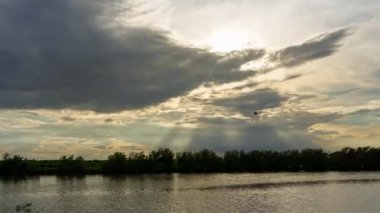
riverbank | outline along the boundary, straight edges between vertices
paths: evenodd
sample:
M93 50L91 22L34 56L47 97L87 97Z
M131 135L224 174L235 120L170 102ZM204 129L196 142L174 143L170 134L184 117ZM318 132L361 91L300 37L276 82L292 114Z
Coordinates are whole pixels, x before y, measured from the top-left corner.
M163 148L146 153L140 152L127 155L121 152L117 152L109 156L107 160L86 160L80 156L63 156L58 160L29 160L17 155L4 154L1 162L0 160L0 176L19 175L73 175L96 174L124 174L179 173L213 173L224 172L228 173L245 172L287 172L310 171L380 171L380 148L366 147L360 147L355 149L351 148L345 148L339 151L329 153L319 149L313 149L278 151L261 151L257 150L249 151L228 151L221 155L209 150L203 150L196 152L181 152L175 153L169 149Z

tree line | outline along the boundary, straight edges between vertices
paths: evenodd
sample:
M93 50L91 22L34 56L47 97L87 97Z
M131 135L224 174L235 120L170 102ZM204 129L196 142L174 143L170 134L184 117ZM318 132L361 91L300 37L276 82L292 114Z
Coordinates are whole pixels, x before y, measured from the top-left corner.
M67 156L63 156L58 160L29 160L19 155L13 155L5 153L0 161L0 176L13 175L36 175L47 174L70 175L95 174L131 174L154 173L170 173L174 172L185 173L237 172L262 172L287 171L380 171L380 148L367 147L351 148L347 147L335 152L328 153L320 149L311 149L279 151L262 150L244 151L227 151L223 155L219 155L213 151L207 149L194 152L188 151L175 153L171 150L167 148L162 148L152 151L147 154L143 152L134 152L127 155L121 152L117 152L111 155L105 160L84 160L82 156L74 157L73 155Z

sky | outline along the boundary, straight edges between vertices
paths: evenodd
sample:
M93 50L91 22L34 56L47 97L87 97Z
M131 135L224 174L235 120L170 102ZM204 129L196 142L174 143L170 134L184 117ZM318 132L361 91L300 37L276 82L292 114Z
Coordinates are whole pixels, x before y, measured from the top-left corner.
M0 153L8 152L36 159L56 159L63 155L81 155L87 159L103 159L117 151L128 153L167 147L175 151L209 149L219 153L229 150L278 150L316 148L332 151L345 147L380 146L380 0L349 1L343 0L321 0L317 1L295 0L155 0L151 1L139 0L0 0Z

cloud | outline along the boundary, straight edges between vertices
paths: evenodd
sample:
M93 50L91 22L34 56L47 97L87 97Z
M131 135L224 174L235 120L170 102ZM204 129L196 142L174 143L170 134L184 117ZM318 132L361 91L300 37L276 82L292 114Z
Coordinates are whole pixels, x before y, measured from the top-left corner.
M290 67L299 65L309 61L329 56L336 52L341 45L341 41L351 33L352 29L350 28L344 28L331 32L322 34L307 41L299 45L291 46L285 48L277 51L269 55L269 61L273 63L277 64L282 67Z
M104 120L104 122L109 123L115 121L111 118L108 118Z
M149 150L146 146L139 144L135 144L124 141L119 139L111 138L108 140L101 143L97 141L89 139L84 138L72 137L56 137L46 137L41 140L33 145L32 147L27 147L31 150L26 151L27 156L39 159L50 159L59 157L61 155L69 155L73 154L76 156L80 155L87 159L105 159L109 155L115 152L123 152L128 153L132 152L145 151Z
M158 104L174 97L181 96L207 82L219 84L243 80L256 74L255 70L240 71L241 65L262 58L265 53L263 49L248 49L223 55L212 53L207 50L185 46L172 39L169 32L142 27L121 26L119 20L131 13L135 14L125 1L114 0L106 3L100 0L90 1L81 0L73 1L63 1L53 0L48 2L40 0L32 1L23 0L19 1L0 0L0 108L13 109L68 109L91 110L101 112L111 112L129 109L137 109ZM335 52L340 45L336 44L349 33L344 29L323 35L301 45L288 47L271 55L271 60L284 66L295 66L310 60L327 56Z
M168 32L138 27L121 27L117 28L103 27L103 22L98 21L98 14L104 16L115 16L115 14L105 14L105 10L99 6L94 9L94 5L106 6L97 1L91 4L86 1L52 1L47 2L9 1L3 1L0 10L0 19L5 21L0 21L0 64L2 68L0 75L0 108L46 108L59 109L63 108L86 109L98 111L117 111L125 109L140 108L162 102L169 98L181 95L205 82L212 81L220 83L243 79L253 74L246 72L236 72L239 68L240 64L263 56L263 50L247 50L224 56L214 54L202 49L186 47L177 43L169 37Z
M303 131L303 129L294 129L286 123L279 122L277 125L275 122L261 122L253 124L250 120L244 119L236 119L217 117L219 118L207 118L205 117L200 119L201 127L193 131L191 140L186 148L190 150L197 150L206 148L220 152L237 149L244 150L284 150L291 149L314 148L319 146L313 142L312 138Z
M61 120L67 122L77 121L76 120L76 118L71 117L67 116L63 116L62 118L61 116Z
M305 101L315 97L310 95L294 94L281 94L276 90L268 88L264 88L248 93L242 94L227 98L218 99L210 103L216 107L225 107L230 112L221 114L214 111L215 116L211 114L202 116L197 119L198 125L193 131L187 149L194 150L205 148L216 150L220 152L233 149L240 149L244 150L261 149L281 150L292 149L315 148L324 146L319 139L320 132L311 131L313 126L317 124L333 122L342 117L342 115L333 111L331 112L309 112L299 107ZM253 111L260 111L258 116L253 115ZM238 115L237 113L243 115L243 117Z
M315 60L329 56L333 54L338 51L339 47L341 47L343 39L352 34L354 28L350 27L340 29L330 32L321 34L298 45L289 46L284 48L267 54L259 60L246 63L241 66L243 70L257 70L263 73L269 72L276 69L281 68L292 67L301 65L307 62Z
M285 77L284 81L292 80L295 79L299 78L303 76L303 74L297 73L296 74L292 74Z
M344 147L350 146L351 147L370 146L377 147L379 138L378 129L380 128L379 123L374 124L366 126L360 125L345 124L333 123L323 123L314 125L310 128L311 134L315 135L317 140L322 141L320 142L329 148L329 149L334 150Z
M207 109L197 114L199 116L191 121L194 126L189 134L190 138L185 149L193 150L197 150L205 148L215 150L219 152L234 149L250 150L255 149L268 149L279 150L323 147L316 135L310 132L310 128L314 125L321 123L330 123L342 117L339 113L333 112L310 112L301 107L308 100L316 97L315 96L300 94L281 94L276 90L268 88L258 89L254 91L216 100L211 102L202 102L207 105ZM184 137L179 126L172 135L176 138ZM252 112L259 111L259 115L255 116Z
M277 91L267 88L263 89L259 89L253 92L248 93L239 95L235 97L224 98L215 100L213 104L221 106L232 109L232 110L237 111L244 115L249 117L253 116L253 112L265 109L279 107L283 101L287 101L287 97L280 95Z

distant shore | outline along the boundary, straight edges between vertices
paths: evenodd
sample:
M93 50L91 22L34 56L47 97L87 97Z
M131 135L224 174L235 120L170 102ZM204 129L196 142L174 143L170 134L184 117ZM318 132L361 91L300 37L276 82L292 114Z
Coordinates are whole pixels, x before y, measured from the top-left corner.
M321 149L313 149L278 151L261 150L245 151L227 151L223 155L219 155L210 150L203 150L195 152L181 152L175 153L169 149L165 148L161 148L147 153L141 152L126 154L117 152L109 156L107 160L86 160L81 157L67 156L63 156L58 160L29 160L18 155L13 155L5 153L0 163L0 176L4 177L9 176L40 175L74 175L97 174L139 174L162 173L212 173L225 172L229 173L242 172L295 172L304 171L308 172L325 171L380 171L380 148L367 147L351 148L348 147L338 151L330 153L326 152Z

